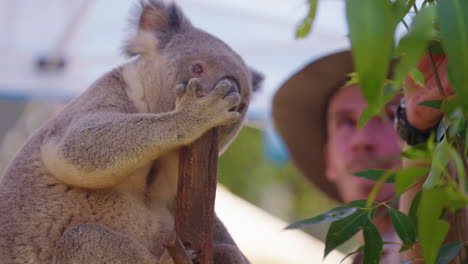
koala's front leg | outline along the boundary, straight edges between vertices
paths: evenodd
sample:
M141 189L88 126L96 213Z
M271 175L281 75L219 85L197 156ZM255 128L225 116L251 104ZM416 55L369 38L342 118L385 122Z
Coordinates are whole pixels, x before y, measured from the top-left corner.
M53 137L46 140L42 147L42 158L47 169L56 177L67 184L80 187L91 188L104 188L112 186L120 182L130 173L171 150L191 143L211 128L236 121L240 114L229 110L239 104L241 98L237 92L228 94L232 84L228 81L220 81L212 92L206 96L201 98L196 95L202 87L197 79L191 79L187 86L177 85L176 109L172 112L157 114L135 114L112 112L98 112L86 114L77 118L67 129L64 135Z
M52 263L57 264L74 264L78 263L99 264L103 263L140 264L175 264L166 252L159 260L145 247L130 237L115 231L105 226L96 224L80 224L67 230L56 244L55 252Z

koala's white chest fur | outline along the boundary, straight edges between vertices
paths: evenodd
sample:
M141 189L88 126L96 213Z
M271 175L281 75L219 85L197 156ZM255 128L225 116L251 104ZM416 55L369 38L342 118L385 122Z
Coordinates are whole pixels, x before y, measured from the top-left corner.
M29 185L26 190L41 195L35 195L34 200L23 199L27 194L17 193L10 197L0 196L6 202L11 201L10 207L17 207L16 211L9 211L9 215L4 214L0 222L3 228L0 232L0 247L5 241L14 251L8 256L15 257L28 263L37 263L50 263L54 253L55 244L66 230L78 224L85 223L97 223L129 236L144 246L155 256L160 256L163 252L163 240L166 234L173 230L175 197L177 188L178 160L178 150L162 156L159 159L136 170L122 182L113 188L98 190L92 190L70 186L59 182L55 177L49 174L38 159L33 163L38 166L31 173L42 176L33 178L34 183Z

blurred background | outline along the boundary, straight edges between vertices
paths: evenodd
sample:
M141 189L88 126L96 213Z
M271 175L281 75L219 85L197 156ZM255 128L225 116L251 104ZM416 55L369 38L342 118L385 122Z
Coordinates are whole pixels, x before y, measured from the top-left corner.
M349 47L343 0L323 0L318 3L317 15L310 35L305 39L294 39L296 27L308 12L307 0L176 0L193 24L219 37L240 54L249 65L263 73L265 77L263 88L255 96L248 114L249 121L229 150L220 158L218 175L222 190L235 195L272 219L278 220L275 232L283 234L291 231L282 231L286 224L316 215L337 206L313 186L305 181L290 162L287 151L274 129L270 117L272 96L284 81L304 65L317 58ZM4 169L9 160L28 137L45 121L60 111L67 102L81 93L97 78L114 67L126 61L120 50L121 44L129 33L128 20L130 11L137 0L1 0L0 5L0 134L1 141L0 158L0 171ZM311 245L310 252L300 252L304 257L297 257L297 262L290 260L278 261L257 259L254 263L315 263L305 257L312 252L320 260L323 252L320 244ZM325 225L304 230L313 237L310 241L323 240L327 229ZM253 218L247 223L255 227L263 224ZM236 214L232 218L249 216ZM250 239L254 239L255 233L250 233ZM227 211L237 210L228 207Z

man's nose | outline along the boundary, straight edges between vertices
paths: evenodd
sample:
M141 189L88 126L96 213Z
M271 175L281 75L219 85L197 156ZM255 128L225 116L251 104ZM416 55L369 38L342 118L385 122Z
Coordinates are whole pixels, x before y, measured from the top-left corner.
M369 120L364 126L363 128L358 130L354 135L352 139L352 148L353 152L374 152L376 148L376 141L379 137L378 133L382 133L380 124L380 119L374 117Z

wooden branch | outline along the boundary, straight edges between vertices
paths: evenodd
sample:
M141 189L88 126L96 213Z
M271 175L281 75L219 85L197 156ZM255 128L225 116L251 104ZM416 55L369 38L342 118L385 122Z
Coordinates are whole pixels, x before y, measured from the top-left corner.
M189 146L182 148L179 155L179 175L177 197L176 210L175 231L183 242L188 244L190 249L195 250L203 250L196 258L201 264L213 264L213 253L212 249L214 212L214 208L217 179L216 175L217 171L218 145L218 129L214 128L208 132L199 139Z

